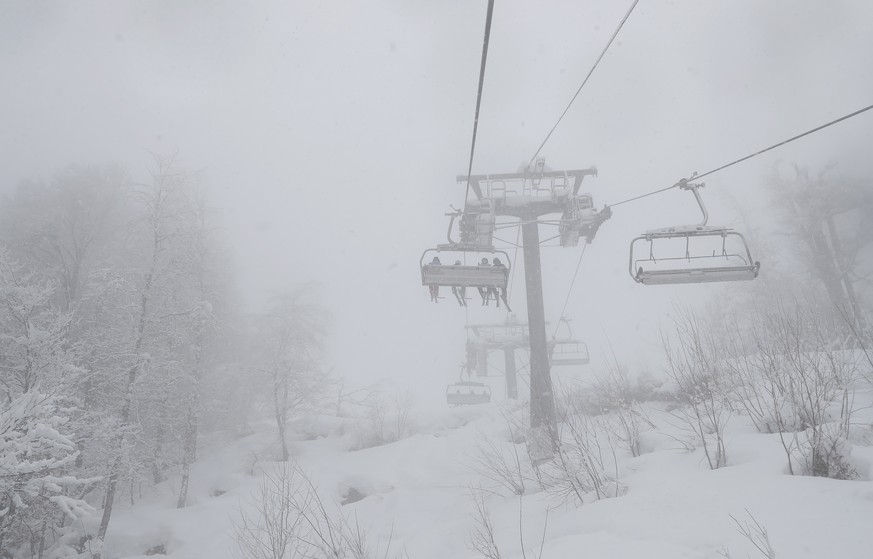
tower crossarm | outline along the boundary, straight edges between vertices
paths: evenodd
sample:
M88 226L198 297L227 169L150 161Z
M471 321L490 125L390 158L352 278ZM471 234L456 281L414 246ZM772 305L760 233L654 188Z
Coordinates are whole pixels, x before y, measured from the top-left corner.
M476 195L476 199L467 201L472 212L481 207L498 216L509 216L525 219L531 219L548 214L563 213L580 193L582 182L586 176L597 176L597 168L593 168L562 171L547 170L475 175L457 177L459 182L469 182Z

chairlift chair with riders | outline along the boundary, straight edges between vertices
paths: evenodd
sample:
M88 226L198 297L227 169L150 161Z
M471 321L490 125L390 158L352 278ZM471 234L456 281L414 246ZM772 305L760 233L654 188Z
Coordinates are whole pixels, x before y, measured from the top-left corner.
M759 274L760 263L753 260L748 244L742 234L724 226L707 226L708 214L698 190L704 183L690 183L684 178L679 184L680 188L693 193L703 215L702 223L695 225L679 226L650 230L631 241L629 261L629 272L634 281L646 285L658 285L716 282L746 281L755 279ZM670 239L684 241L684 254L671 253L666 256L655 256L655 244L664 245ZM640 240L648 243L648 253L640 256L638 246ZM701 251L701 245L711 254Z
M449 406L476 405L490 403L491 399L491 388L487 385L481 382L465 381L461 381L450 385L446 388L446 401Z
M465 292L467 288L475 288L495 299L499 296L506 304L506 292L510 276L511 264L507 251L495 249L492 245L468 241L470 234L477 240L487 234L489 239L487 220L476 218L472 220L474 228L462 229L463 236L461 242L455 242L451 237L451 229L456 217L464 215L461 211L451 214L448 237L449 243L425 250L422 254L420 261L422 284L434 290L444 287L452 288L453 292L461 305L466 306ZM502 255L502 259L494 256L497 254Z
M420 260L422 282L423 286L490 288L503 289L507 288L510 266L508 255L504 250L497 250L492 247L483 247L475 245L439 245L435 248L425 250ZM444 264L439 257L440 252L463 256L473 255L474 264L454 264L448 262L453 258L448 258ZM505 258L506 264L499 266L492 265L489 257L484 257L488 264L482 263L478 258L484 254L494 254L499 252ZM436 260L427 258L432 254Z

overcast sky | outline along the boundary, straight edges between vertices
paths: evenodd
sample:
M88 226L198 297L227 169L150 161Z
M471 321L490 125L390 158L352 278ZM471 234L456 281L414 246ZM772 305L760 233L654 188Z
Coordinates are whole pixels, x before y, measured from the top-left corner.
M418 260L424 249L444 240L448 206L463 204L463 188L454 177L466 171L486 5L486 0L241 1L191 0L106 1L7 1L0 4L0 67L4 75L0 108L0 168L5 189L25 179L48 178L68 164L124 163L134 176L143 175L150 153L175 153L189 169L202 171L233 243L247 301L255 309L275 289L311 280L322 283L321 296L336 316L331 355L337 372L360 384L385 377L413 385L422 404L438 402L463 357L464 313L448 301L432 306L419 282ZM642 0L599 68L542 153L555 169L598 167L600 176L585 182L598 206L671 184L694 171L705 171L873 102L873 3L866 0ZM609 0L496 0L474 172L509 172L527 162L579 84L631 2ZM638 371L654 361L660 323L674 301L722 297L715 286L639 287L627 276L627 244L642 230L698 220L691 195L672 191L618 208L587 251L568 308L576 334L588 340L596 366L610 339L623 361ZM816 169L833 162L845 173L870 177L873 115L869 113L707 179L706 197L713 223L741 226L738 208L766 221L764 178L778 164L796 163ZM581 250L548 248L543 253L547 320L555 322ZM471 309L470 321L500 321L502 313ZM525 317L521 288L511 301ZM756 254L766 271L768 254Z

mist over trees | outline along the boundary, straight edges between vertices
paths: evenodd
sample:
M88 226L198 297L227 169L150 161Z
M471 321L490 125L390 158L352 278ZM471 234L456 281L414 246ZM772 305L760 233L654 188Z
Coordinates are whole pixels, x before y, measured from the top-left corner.
M0 550L18 550L11 556L42 556L50 551L88 552L98 558L117 503L135 503L149 488L173 476L178 508L185 507L199 442L205 437L232 437L245 432L249 414L261 404L273 406L281 429L315 379L322 380L319 349L325 329L324 313L306 292L284 296L263 316L245 315L217 214L212 210L203 181L172 158L155 157L147 166L146 180L140 183L121 167L73 167L60 171L51 181L26 183L4 198L0 207Z
M177 508L188 506L195 465L204 441L225 441L249 432L250 420L268 418L277 433L275 460L294 460L289 441L296 421L331 412L340 417L350 398L332 379L324 364L324 347L332 322L311 285L275 295L259 314L246 313L221 226L221 215L211 208L206 184L174 158L155 158L146 165L142 182L118 166L66 168L46 182L27 182L5 197L0 208L0 548L35 557L61 556L64 552L102 558L103 543L117 507L133 505L156 486L171 487ZM866 181L841 176L832 169L816 171L796 167L764 178L771 193L768 228L752 223L750 238L758 251L772 254L758 281L713 290L715 302L701 308L677 307L672 327L663 330L664 374L690 447L703 448L711 469L725 467L732 453L724 428L738 412L748 416L759 432L779 435L789 473L851 479L856 475L848 458L856 386L863 381L864 360L873 368L870 313L873 291L873 191ZM651 388L635 389L617 361L609 379L596 384L591 393L571 392L562 397L562 445L558 463L544 465L534 477L550 491L579 504L623 493L619 478L594 450L605 441L639 455L640 430L652 425L639 410L640 398L651 397ZM372 394L364 388L359 449L400 439L408 430L409 402L368 402ZM590 410L616 410L618 426L596 417Z
M873 211L873 186L870 181L843 175L831 168L816 171L794 165L788 173L774 173L769 182L773 207L779 223L794 248L793 255L801 269L808 271L811 286L824 290L832 312L841 317L848 330L859 333L867 328L869 317L864 317L870 308L871 277L873 277L873 220L869 219ZM793 283L804 286L805 274Z

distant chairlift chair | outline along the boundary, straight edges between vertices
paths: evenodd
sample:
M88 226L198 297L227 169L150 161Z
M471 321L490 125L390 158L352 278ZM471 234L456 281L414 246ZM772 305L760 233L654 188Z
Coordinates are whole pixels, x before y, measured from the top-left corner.
M703 184L693 184L684 179L678 184L682 190L691 190L703 214L703 221L697 225L678 226L648 231L631 241L629 261L629 272L634 281L646 285L684 284L692 283L745 281L756 279L761 264L753 260L746 239L739 233L724 226L707 226L708 214L698 190ZM655 254L655 243L668 239L685 239L685 255L657 258ZM712 250L712 254L692 254L691 246L701 240L720 240L720 250ZM638 257L637 241L645 241L649 244L647 257ZM734 247L728 250L729 238L740 241L730 243Z
M461 381L448 386L446 390L446 398L448 406L475 405L489 403L491 400L491 390L489 386L483 383L468 381Z
M550 364L553 366L566 366L585 365L589 363L589 355L587 345L582 341L569 339L571 340L563 340L555 341L551 349L550 358Z
M568 366L587 365L589 362L589 354L587 344L579 339L574 338L570 324L570 320L564 316L559 317L559 329L561 324L565 325L567 336L558 338L553 337L549 344L549 361L551 366Z

